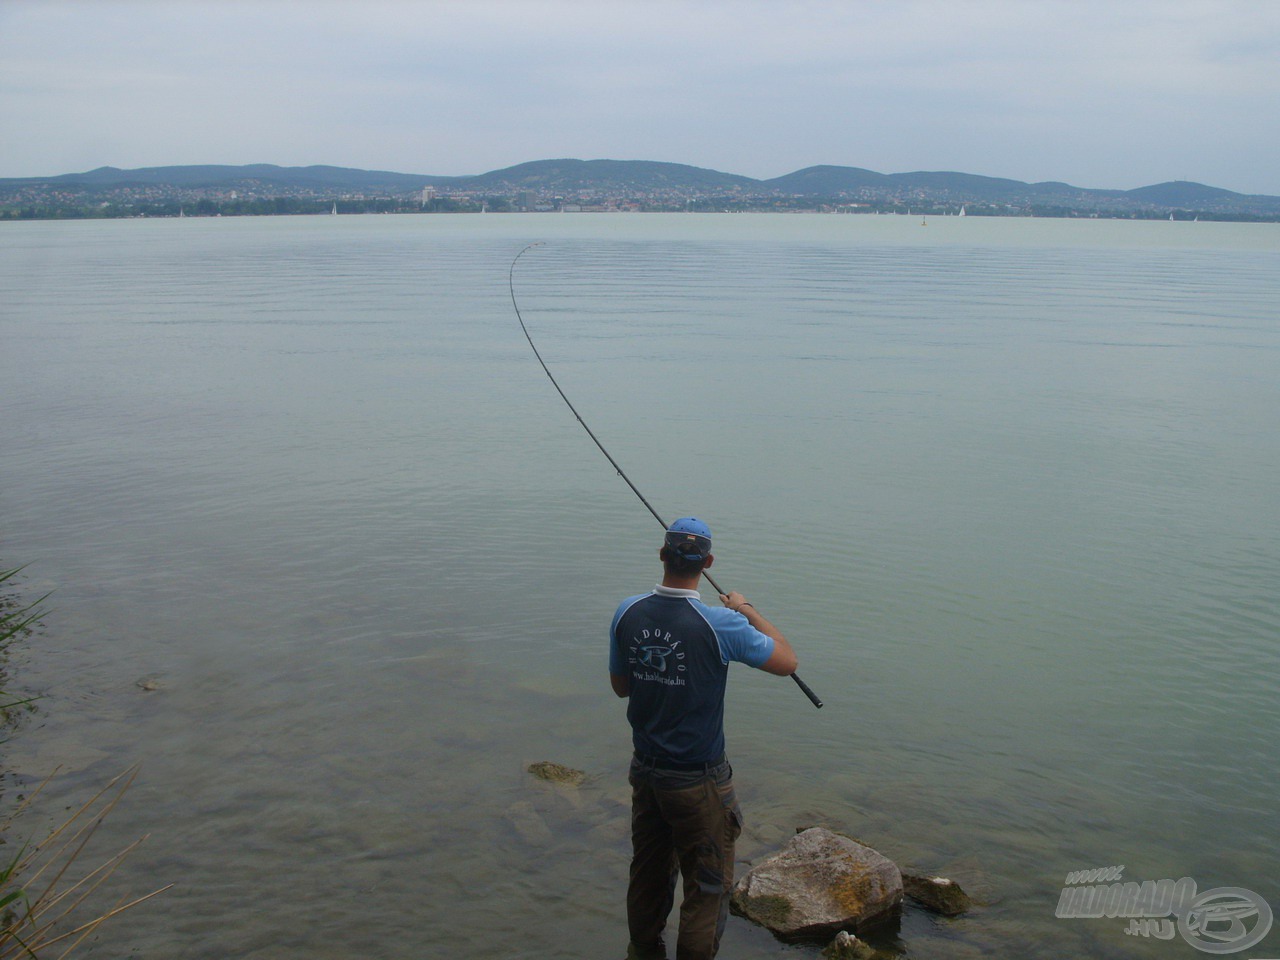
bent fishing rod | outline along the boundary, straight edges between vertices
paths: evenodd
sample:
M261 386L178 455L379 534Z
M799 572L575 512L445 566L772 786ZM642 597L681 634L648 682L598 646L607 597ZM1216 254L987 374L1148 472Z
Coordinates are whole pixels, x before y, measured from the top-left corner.
M509 289L516 316L534 354L548 378L577 420L597 447L650 513L666 531L668 524L643 495L604 446L576 409L552 374L537 348L522 318L515 295L513 277L516 264L521 257L532 248L542 245L542 241L526 245L512 260L509 271ZM816 708L822 708L823 702L795 672L789 675ZM704 568L701 573L720 596L728 595Z

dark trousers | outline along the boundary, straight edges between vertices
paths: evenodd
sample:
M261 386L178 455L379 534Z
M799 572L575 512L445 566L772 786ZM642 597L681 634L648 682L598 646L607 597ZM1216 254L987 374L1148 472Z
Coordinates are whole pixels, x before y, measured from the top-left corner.
M660 762L636 757L631 764L633 854L627 900L631 960L666 960L663 932L674 901L677 873L684 877L676 960L710 960L715 956L726 923L734 868L734 844L741 831L741 814L733 789L732 770L726 759L694 770L664 768Z

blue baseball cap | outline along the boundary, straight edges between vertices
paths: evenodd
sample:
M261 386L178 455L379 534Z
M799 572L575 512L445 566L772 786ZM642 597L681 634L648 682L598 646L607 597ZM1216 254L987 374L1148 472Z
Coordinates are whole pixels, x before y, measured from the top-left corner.
M664 545L683 558L689 560L704 559L711 551L711 531L704 522L694 517L684 517L675 521L668 527Z

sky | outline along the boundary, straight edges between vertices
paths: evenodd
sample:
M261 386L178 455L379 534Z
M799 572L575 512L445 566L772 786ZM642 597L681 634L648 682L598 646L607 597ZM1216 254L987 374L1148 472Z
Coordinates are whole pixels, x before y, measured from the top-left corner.
M1192 180L1244 193L1280 194L1280 3L1275 0L420 0L215 0L0 0L0 177L47 176L109 166L125 168L179 164L321 164L431 175L477 174L532 160L562 158L670 161L764 179L820 164L861 167L884 173L943 170L1098 188L1128 189L1171 180Z

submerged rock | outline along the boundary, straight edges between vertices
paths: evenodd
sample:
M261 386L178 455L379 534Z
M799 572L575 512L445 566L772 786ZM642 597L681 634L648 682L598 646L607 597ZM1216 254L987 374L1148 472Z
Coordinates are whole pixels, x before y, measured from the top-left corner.
M830 960L872 960L877 952L868 944L846 931L841 930L822 952L822 956Z
M544 846L552 840L553 836L552 832L543 818L531 804L524 800L511 805L504 815L516 832L525 842L533 846Z
M539 761L529 765L527 771L537 778L550 782L572 786L580 786L588 779L584 772L549 761Z
M957 916L967 911L971 906L970 899L956 882L943 877L928 877L904 874L903 879L904 894L931 911L947 916Z
M735 913L762 925L784 941L825 941L841 931L859 932L897 918L903 897L902 878L898 866L871 848L826 829L815 826L792 837L781 851L749 870L735 885L730 906Z

